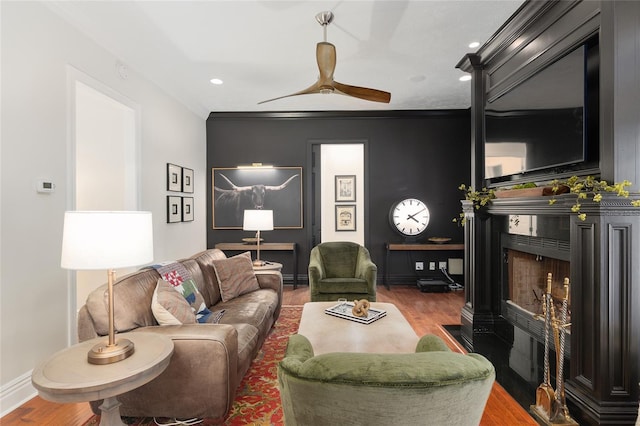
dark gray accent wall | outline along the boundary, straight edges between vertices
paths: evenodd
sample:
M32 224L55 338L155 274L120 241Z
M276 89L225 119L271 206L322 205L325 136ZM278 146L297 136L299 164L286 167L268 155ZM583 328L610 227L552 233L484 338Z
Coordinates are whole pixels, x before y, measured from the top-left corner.
M307 209L310 202L308 187L311 142L326 141L365 142L367 147L368 208L365 213L370 227L365 239L374 260L378 265L380 281L383 273L384 246L386 242L403 242L402 238L392 230L388 222L388 211L393 203L405 197L418 197L427 202L431 212L431 221L425 236L446 236L460 242L463 238L462 230L451 220L459 214L462 194L457 188L461 183L468 183L470 178L470 117L468 109L447 111L336 112L282 113L211 113L207 121L207 166L209 178L207 186L207 245L213 248L217 242L237 242L250 235L240 230L214 230L212 224L211 169L259 162L276 166L303 166L304 229L286 229L263 233L263 237L269 242L297 242L299 250L298 272L306 277L309 251ZM404 255L393 256L393 271L398 279L416 274ZM291 273L290 254L270 252L268 258L285 264L285 278Z

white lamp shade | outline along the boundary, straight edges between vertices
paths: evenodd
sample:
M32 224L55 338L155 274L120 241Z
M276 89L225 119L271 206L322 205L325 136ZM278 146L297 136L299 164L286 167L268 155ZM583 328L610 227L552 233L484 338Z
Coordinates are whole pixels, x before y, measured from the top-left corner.
M61 262L61 266L66 269L83 270L114 269L141 265L153 262L153 245L152 216L151 212L133 211L65 211Z
M268 231L273 230L273 210L244 210L243 230L250 231Z

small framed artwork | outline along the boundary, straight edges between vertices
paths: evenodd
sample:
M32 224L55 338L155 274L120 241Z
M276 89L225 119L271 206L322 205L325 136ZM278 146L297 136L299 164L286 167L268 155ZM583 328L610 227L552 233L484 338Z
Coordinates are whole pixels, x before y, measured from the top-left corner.
M356 202L356 175L335 175L335 202Z
M174 223L182 221L182 197L176 196L167 196L167 223Z
M185 222L193 221L194 219L194 214L193 210L194 198L192 197L182 197L182 221Z
M183 168L182 169L182 192L187 193L193 193L194 191L193 178L194 173L193 169Z
M169 191L180 192L182 189L182 167L175 165L176 164L167 163L167 190Z
M335 205L335 231L356 231L356 205Z

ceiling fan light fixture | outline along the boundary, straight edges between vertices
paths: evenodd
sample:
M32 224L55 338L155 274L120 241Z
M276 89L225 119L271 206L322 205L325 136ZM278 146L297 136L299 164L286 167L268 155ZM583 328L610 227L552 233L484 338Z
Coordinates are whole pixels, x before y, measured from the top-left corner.
M318 23L323 26L326 26L332 22L334 17L333 13L330 11L325 11L318 13L315 17Z

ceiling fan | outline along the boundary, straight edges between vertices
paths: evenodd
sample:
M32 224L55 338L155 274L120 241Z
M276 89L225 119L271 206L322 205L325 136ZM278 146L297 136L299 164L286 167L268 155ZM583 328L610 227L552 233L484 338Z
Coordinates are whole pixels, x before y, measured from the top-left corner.
M309 94L313 94L320 93L325 94L336 93L376 102L389 103L391 95L389 92L339 83L333 79L336 63L336 49L334 45L326 41L327 25L331 23L334 17L333 13L329 11L317 13L316 19L324 30L324 41L317 43L316 54L317 62L320 74L317 82L305 89L291 94L259 102L261 104L288 97Z

